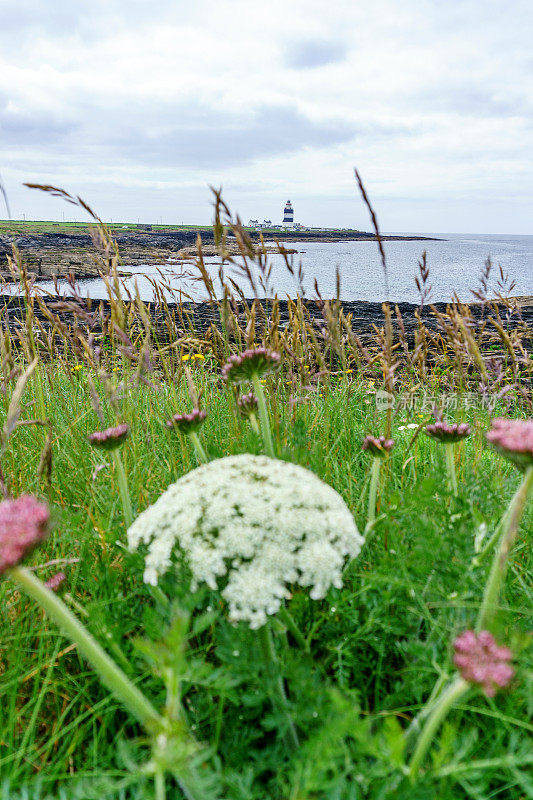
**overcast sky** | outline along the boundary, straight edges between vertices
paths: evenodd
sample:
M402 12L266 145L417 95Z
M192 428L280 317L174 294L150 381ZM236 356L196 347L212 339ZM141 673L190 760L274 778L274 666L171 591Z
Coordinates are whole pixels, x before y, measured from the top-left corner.
M222 186L227 203L242 216L280 221L286 198L293 200L296 221L316 225L370 227L354 183L353 167L360 169L384 231L533 233L533 5L530 0L218 0L74 0L0 0L0 174L8 194L13 218L74 219L76 212L59 200L22 187L23 181L51 183L83 196L105 219L200 223L211 222L210 185Z

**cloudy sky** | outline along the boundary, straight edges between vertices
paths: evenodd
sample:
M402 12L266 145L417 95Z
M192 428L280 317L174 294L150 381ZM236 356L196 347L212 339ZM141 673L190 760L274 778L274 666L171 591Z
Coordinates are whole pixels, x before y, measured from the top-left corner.
M72 207L21 186L24 181L51 183L83 196L105 219L205 223L212 219L209 185L222 186L227 203L247 221L250 216L280 221L285 199L292 199L297 220L308 224L368 228L368 218L354 185L353 166L361 171L384 231L533 233L533 7L530 0L220 0L74 0L0 0L0 172L15 218L74 219Z

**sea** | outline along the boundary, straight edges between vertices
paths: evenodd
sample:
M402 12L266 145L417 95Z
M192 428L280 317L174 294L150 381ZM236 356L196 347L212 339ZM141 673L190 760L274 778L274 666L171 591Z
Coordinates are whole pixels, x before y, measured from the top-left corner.
M386 275L376 241L310 242L288 242L286 246L299 251L291 257L293 274L303 274L302 285L305 295L311 298L316 296L316 285L323 299L336 296L336 274L340 274L340 298L346 300L417 302L420 296L415 282L424 251L429 272L430 294L426 301L447 301L456 296L463 301L473 299L472 292L479 288L488 258L492 265L488 279L488 296L496 294L533 296L533 235L425 234L438 240L409 240L385 241ZM167 296L198 301L206 299L206 290L195 278L197 273L191 264L168 263L160 266L135 267L135 275L124 279L124 291L133 291L136 283L142 299L148 301L154 298L153 280L168 283ZM272 266L267 294L294 297L298 292L298 282L290 273L282 256L275 253L268 255ZM79 282L79 290L82 295L100 299L108 296L103 282L97 278ZM254 295L253 289L239 268L226 268L226 276L236 281L248 298ZM210 273L214 277L216 290L221 292L217 277L220 262L215 258L205 259ZM53 283L43 282L37 286L44 293L54 292ZM259 287L259 270L252 267L254 273ZM417 236L422 234L402 233L389 235ZM65 285L65 296L70 293ZM260 288L257 295L264 295Z

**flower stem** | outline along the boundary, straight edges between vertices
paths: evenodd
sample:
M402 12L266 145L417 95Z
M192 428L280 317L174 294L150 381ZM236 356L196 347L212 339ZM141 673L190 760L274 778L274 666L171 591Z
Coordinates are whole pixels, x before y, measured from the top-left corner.
M256 416L253 412L249 414L249 420L252 428L254 432L258 435L260 435L260 429L258 421Z
M275 458L275 455L266 403L263 387L258 374L254 372L252 378L253 387L258 401L258 408L261 427L261 431L266 454L272 458Z
M475 629L478 633L487 627L496 610L499 592L505 577L509 554L515 540L519 526L527 501L529 493L533 488L533 466L529 466L526 471L519 487L502 519L502 531L499 545L494 555L491 567L485 588L482 602Z
M448 674L442 673L436 682L430 696L424 705L413 719L405 732L405 738L408 740L413 738L415 734L419 734L423 720L426 719L436 701L440 695L449 679Z
M154 780L155 778L155 800L165 800L166 796L165 778L164 771L158 769L155 773Z
M421 764L434 738L435 733L453 706L459 699L464 694L468 691L470 684L461 677L457 677L441 695L437 699L418 738L409 766L409 777L413 781L416 777Z
M188 434L193 444L196 456L199 463L204 464L208 463L208 459L204 448L202 444L196 431L193 431Z
M133 515L129 490L126 476L122 460L118 449L116 449L111 452L116 469L125 523L127 528L129 528L133 522Z
M381 457L375 456L372 463L370 485L368 498L367 521L366 530L369 530L375 522L376 516L376 506L377 492L379 484L379 480L381 464Z
M308 643L298 627L293 617L285 606L282 605L279 610L278 615L281 620L286 626L294 638L299 648L305 651L309 650Z
M266 676L269 682L270 693L273 705L284 715L287 723L288 739L288 743L292 751L296 751L299 747L299 742L296 730L290 714L288 702L285 691L273 640L269 621L258 630Z
M454 453L454 444L450 442L446 442L444 445L445 449L447 470L450 488L454 496L458 497L458 489L456 473Z
M102 681L128 710L134 715L147 731L153 732L163 726L163 720L149 701L144 695L108 655L84 626L55 593L47 588L32 572L23 567L13 567L8 574L41 606L60 628L65 632L98 674Z
M494 531L488 540L479 552L472 558L472 566L475 567L479 566L484 559L491 550L493 546L499 539L501 535L502 529L509 514L509 508L512 504L512 500L511 502L500 519ZM520 489L520 485L517 491L517 493Z

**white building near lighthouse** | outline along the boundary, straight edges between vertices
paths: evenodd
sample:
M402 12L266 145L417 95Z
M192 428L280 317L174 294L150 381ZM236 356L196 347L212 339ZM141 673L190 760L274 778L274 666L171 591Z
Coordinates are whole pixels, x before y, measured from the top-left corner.
M283 222L273 224L270 219L264 220L261 224L258 219L250 219L247 226L256 230L267 229L306 230L305 226L299 223L294 223L294 212L292 204L290 200L287 201L284 208L283 218Z

